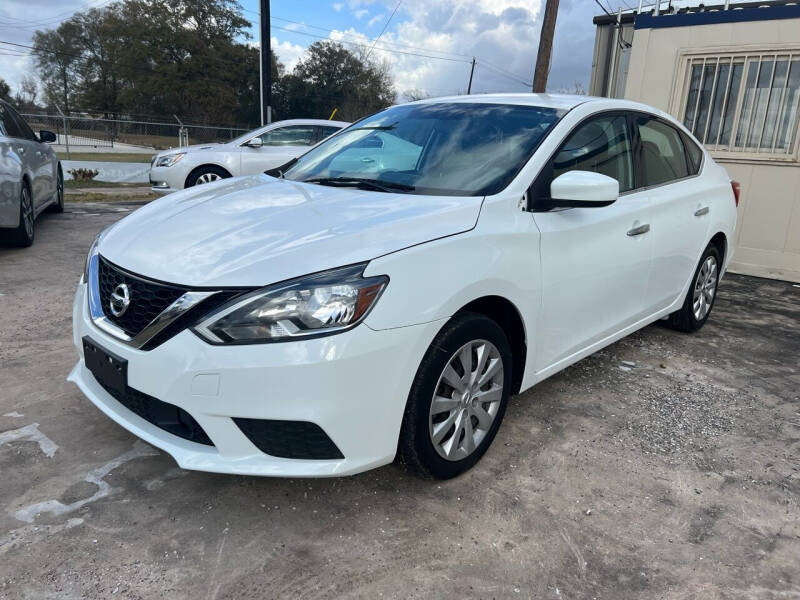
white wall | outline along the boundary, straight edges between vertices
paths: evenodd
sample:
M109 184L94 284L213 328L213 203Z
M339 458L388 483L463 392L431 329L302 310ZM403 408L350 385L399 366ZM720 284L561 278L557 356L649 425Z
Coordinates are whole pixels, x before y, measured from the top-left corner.
M732 271L800 282L800 160L781 163L714 157L726 167L732 178L741 182L742 191ZM800 46L800 19L777 20L635 30L625 92L626 98L646 103L662 109L680 118L676 90L683 85L679 75L681 53L719 47L740 50L756 50L788 44Z

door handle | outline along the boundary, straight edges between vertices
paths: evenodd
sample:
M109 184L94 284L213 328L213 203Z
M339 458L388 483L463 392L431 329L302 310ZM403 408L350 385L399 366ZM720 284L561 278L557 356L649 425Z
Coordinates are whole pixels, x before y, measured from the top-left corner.
M650 224L644 224L633 228L627 231L627 235L630 237L641 235L646 233L650 231Z
M709 213L709 207L707 206L702 208L701 208L694 212L694 216L699 217L705 215Z

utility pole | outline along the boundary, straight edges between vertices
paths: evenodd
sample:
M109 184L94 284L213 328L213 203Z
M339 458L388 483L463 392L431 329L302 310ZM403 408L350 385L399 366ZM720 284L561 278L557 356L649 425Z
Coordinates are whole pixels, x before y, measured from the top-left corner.
M473 78L476 61L476 60L473 56L472 61L471 68L468 86L467 95L471 94L471 89Z
M546 0L546 4L544 14L540 37L534 76L532 90L535 93L545 93L550 65L553 40L559 2L559 0Z
M271 50L270 27L270 0L260 0L260 78L261 88L260 92L261 118L261 126L272 122L271 108Z

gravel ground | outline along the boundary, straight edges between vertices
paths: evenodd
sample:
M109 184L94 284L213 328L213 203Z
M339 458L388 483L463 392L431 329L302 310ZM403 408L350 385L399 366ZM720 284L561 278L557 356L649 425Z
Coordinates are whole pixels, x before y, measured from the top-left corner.
M0 250L0 598L443 598L772 599L800 599L800 288L788 283L730 275L722 283L714 312L702 332L685 336L655 324L607 348L513 399L494 445L473 471L448 482L420 481L393 465L354 477L325 480L280 480L216 475L179 470L170 457L142 443L101 414L64 378L76 359L70 340L70 303L86 251L95 233L136 206L68 204L66 214L39 219L36 244L28 250Z

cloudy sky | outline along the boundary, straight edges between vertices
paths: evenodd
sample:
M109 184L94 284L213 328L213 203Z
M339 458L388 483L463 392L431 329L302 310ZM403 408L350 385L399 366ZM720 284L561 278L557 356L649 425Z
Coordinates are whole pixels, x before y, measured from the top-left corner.
M508 91L528 91L533 72L544 0L401 0L380 0L272 0L272 45L280 60L290 68L303 56L304 48L323 37L368 47L385 26L393 10L397 10L373 50L374 56L390 64L398 92L417 89L434 96L459 93L466 90L472 56L477 59L473 92ZM549 86L552 91L573 89L577 83L587 89L590 74L594 34L591 18L602 11L594 0L561 0L556 32ZM111 0L1 0L0 5L0 41L29 44L34 30L53 27L76 11L108 4ZM27 49L0 43L0 75L15 91L21 79L34 68ZM245 16L253 22L253 42L258 42L258 0L240 0ZM633 4L636 0L600 0L610 11Z

